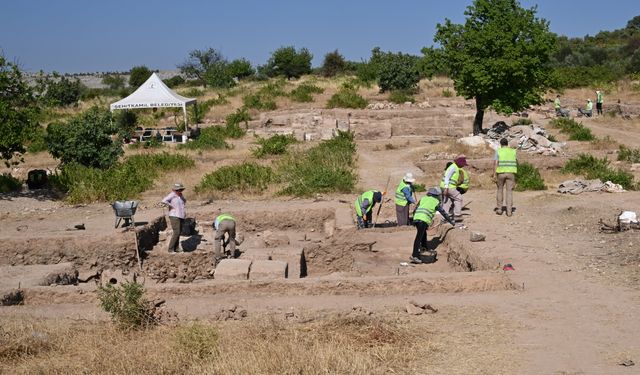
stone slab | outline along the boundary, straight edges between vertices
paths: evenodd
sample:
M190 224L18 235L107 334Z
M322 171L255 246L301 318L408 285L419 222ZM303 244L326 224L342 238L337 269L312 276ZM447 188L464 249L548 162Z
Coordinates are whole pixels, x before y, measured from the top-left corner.
M249 274L249 279L254 280L272 280L288 278L287 277L288 266L287 262L274 260L256 260L252 262Z
M252 260L244 259L224 259L215 267L214 279L219 280L247 280L249 277L249 273L252 262Z

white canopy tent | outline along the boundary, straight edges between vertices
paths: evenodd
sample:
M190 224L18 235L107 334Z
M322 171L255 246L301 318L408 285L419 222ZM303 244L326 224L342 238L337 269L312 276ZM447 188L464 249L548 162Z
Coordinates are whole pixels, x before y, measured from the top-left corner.
M185 129L187 125L187 118L186 107L196 103L196 98L187 98L177 94L168 87L165 84L154 72L148 80L129 96L111 104L109 109L112 111L120 109L160 108L182 108L185 122Z

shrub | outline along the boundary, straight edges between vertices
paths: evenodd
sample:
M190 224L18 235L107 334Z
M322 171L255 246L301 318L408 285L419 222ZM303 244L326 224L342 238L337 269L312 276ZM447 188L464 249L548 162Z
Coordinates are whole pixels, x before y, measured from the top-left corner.
M7 193L20 190L22 186L22 184L19 180L15 178L9 173L0 174L0 193Z
M311 73L311 62L313 55L305 48L303 48L298 51L292 46L282 47L273 52L264 69L265 73L270 77L277 76L283 76L288 79L293 78L298 78L303 75Z
M609 164L609 161L606 157L601 159L595 157L589 154L580 154L575 158L570 159L565 165L562 170L565 173L571 173L583 176L588 179L598 179L604 182L609 181L620 185L629 190L633 190L637 188L637 184L635 183L633 174L626 171L613 169Z
M102 77L101 83L107 86L111 90L116 91L125 87L125 81L124 77L118 74L107 74Z
M97 201L110 201L130 199L136 197L142 192L152 187L154 180L163 172L179 170L193 167L195 164L193 160L187 156L163 152L159 154L147 154L130 156L124 161L106 170L87 167L74 163L63 166L60 172L50 177L51 183L60 190L67 193L67 200L71 203L89 203Z
M396 54L388 52L380 54L377 62L378 74L378 82L381 92L396 90L415 90L420 79L420 73L418 69L418 65L419 57L406 54L398 53Z
M335 76L344 72L346 68L346 62L343 56L337 50L328 53L324 56L324 60L321 69L322 75L326 77L331 77Z
M261 110L273 110L277 109L277 105L274 100L270 99L266 99L262 97L258 92L254 94L250 94L243 97L243 105L248 108L251 108Z
M357 178L355 157L356 147L352 133L340 132L336 138L322 142L318 145L303 152L293 153L281 161L279 168L282 181L287 181L287 186L279 193L288 195L301 196L311 196L317 193L328 193L332 192L347 193L352 192Z
M406 90L395 90L390 92L389 99L390 101L397 104L402 104L406 102L409 102L414 103L415 101L410 91Z
M569 135L569 140L586 141L591 141L595 140L595 136L592 134L590 129L572 119L566 118L556 118L551 121L550 124L559 128L561 132Z
M227 67L227 72L229 76L234 77L238 79L242 79L250 77L255 74L255 70L249 61L243 58L237 59L230 62Z
M413 186L414 191L417 193L422 192L426 192L427 190L426 185L424 184L414 183Z
M200 323L194 322L188 326L180 327L175 334L175 350L197 358L202 360L216 356L218 352L218 344L219 336L217 331L214 327Z
M184 96L189 97L199 97L205 95L205 91L195 87L191 88L182 92L181 94Z
M528 118L520 118L512 122L512 126L521 125L530 125L534 122Z
M622 144L619 148L619 150L617 160L621 161L625 161L633 163L640 163L640 149L634 149L628 148Z
M361 109L366 107L368 103L363 97L359 95L356 88L352 85L342 85L344 86L330 98L327 104L327 108L348 108Z
M177 75L170 78L163 80L163 81L167 86L171 88L175 88L177 86L181 85L185 83L185 79L179 75Z
M224 139L226 138L225 129L221 126L212 126L214 127L202 128L198 137L197 138L186 143L178 145L178 149L204 150L229 148L229 146Z
M133 149L141 149L139 148L148 149L155 149L164 147L164 143L156 138L157 137L153 137L143 142L139 142L131 143L129 147Z
M123 330L148 328L156 324L157 320L155 316L155 308L144 296L145 292L143 286L137 283L130 283L126 282L119 286L114 286L110 284L103 286L98 289L98 297L102 308L111 315L112 320Z
M267 188L269 184L277 180L276 176L270 167L263 166L250 162L246 162L241 164L226 166L220 168L204 176L200 182L195 188L196 193L214 193L218 191L258 192Z
M297 142L295 138L291 135L275 135L268 138L262 138L258 137L257 142L260 147L252 150L253 155L258 158L261 158L268 155L280 155L285 154L289 145Z
M453 97L454 93L448 88L446 88L442 90L442 96L448 98Z
M129 75L130 73L129 80L129 85L134 88L138 88L140 86L152 75L152 71L148 67L144 66L135 66L130 70Z
M547 190L543 179L539 171L536 167L529 163L523 162L518 162L518 172L516 175L516 184L515 191L540 190Z
M251 117L245 107L240 109L237 109L236 112L230 114L226 116L225 121L227 125L227 126L238 125L243 122L247 125L249 120L250 122L251 118Z
M85 87L77 78L74 80L69 79L54 72L53 75L53 79L46 77L43 81L38 82L39 86L42 91L41 99L46 105L59 106L66 106L77 103L81 96L81 94Z
M310 83L303 83L291 91L289 95L293 101L300 102L312 102L313 100L312 94L319 94L324 92L324 89Z
M550 134L548 134L547 139L551 142L558 142L554 135Z
M48 150L47 149L46 138L46 128L42 127L43 126L38 126L33 129L33 131L28 134L27 145L27 152L32 153L36 153Z

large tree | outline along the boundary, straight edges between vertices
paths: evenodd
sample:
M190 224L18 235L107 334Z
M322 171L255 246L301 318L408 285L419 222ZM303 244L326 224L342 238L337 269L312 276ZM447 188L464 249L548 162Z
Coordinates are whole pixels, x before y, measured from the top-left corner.
M194 78L201 82L205 88L209 80L211 75L219 71L224 71L227 64L226 60L220 52L212 48L209 48L205 50L194 50L190 52L187 59L184 63L177 66L180 71L189 78Z
M149 68L145 66L134 66L130 71L129 81L129 85L134 88L138 88L140 86L151 76L153 72Z
M34 133L38 125L36 121L38 109L31 89L23 79L21 72L17 65L7 62L4 57L0 54L0 156L8 166L22 160L21 157L25 150L24 144L28 141L30 135Z
M311 61L313 57L307 48L302 48L298 51L292 46L287 47L282 47L273 52L272 55L267 63L265 70L268 74L276 76L284 76L288 79L293 78L298 78L303 75L311 73Z
M531 105L541 103L543 94L550 85L550 70L548 66L550 55L555 47L555 35L549 31L549 23L545 20L536 17L537 8L523 9L517 0L474 0L465 12L466 20L465 24L455 24L446 19L444 24L438 24L434 41L440 45L439 49L429 48L422 49L426 59L437 61L440 67L445 67L453 80L457 94L469 99L476 98L476 113L473 125L474 135L481 132L485 109L491 107L500 113L509 113L523 109Z

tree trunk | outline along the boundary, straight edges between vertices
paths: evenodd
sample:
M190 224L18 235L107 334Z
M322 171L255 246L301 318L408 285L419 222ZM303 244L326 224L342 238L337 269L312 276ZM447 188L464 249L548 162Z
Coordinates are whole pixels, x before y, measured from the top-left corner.
M476 114L474 119L473 128L473 133L474 135L478 135L482 132L482 128L484 113L484 108L481 104L481 101L479 97L476 97Z

